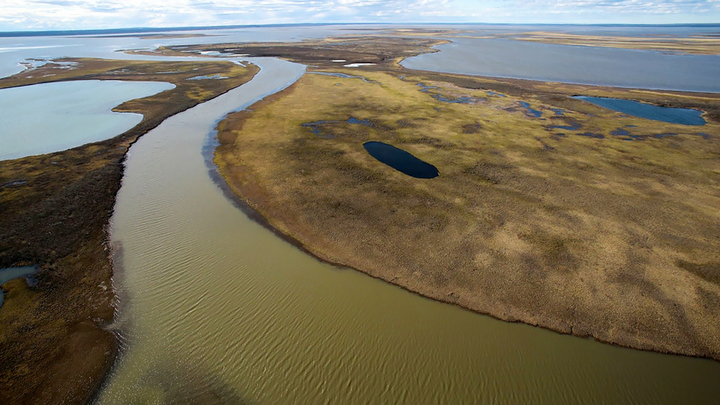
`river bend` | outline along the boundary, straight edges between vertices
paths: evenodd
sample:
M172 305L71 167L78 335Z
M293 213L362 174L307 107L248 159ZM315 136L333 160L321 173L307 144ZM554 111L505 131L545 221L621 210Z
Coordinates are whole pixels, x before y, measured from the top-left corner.
M419 296L360 273L319 262L251 220L229 200L211 178L202 150L216 122L229 112L243 108L299 79L305 67L276 59L254 59L262 70L246 85L170 118L144 136L130 150L112 222L112 241L116 248L116 284L120 298L117 326L123 343L123 352L98 399L100 404L160 403L346 404L577 403L705 403L720 397L719 362L624 349L524 325L506 323Z

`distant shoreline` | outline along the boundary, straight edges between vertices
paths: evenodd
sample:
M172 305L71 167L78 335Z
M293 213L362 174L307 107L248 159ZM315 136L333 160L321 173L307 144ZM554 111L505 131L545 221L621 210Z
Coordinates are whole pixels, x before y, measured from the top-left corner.
M342 26L394 26L398 27L429 26L508 26L569 27L664 27L672 28L691 27L720 27L720 23L690 23L668 24L541 24L487 23L479 22L445 23L420 22L414 23L359 22L338 22L334 23L310 23L288 24L262 24L215 26L162 27L143 27L102 29L58 30L36 31L32 30L18 31L0 31L0 37L23 37L56 36L92 35L167 32L252 28L295 27Z

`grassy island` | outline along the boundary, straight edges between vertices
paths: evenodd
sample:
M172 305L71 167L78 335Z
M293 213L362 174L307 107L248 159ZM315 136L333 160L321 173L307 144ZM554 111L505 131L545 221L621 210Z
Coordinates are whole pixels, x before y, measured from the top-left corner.
M176 88L146 98L128 101L117 107L113 111L142 113L144 117L141 123L117 137L60 152L0 162L0 268L38 264L37 283L31 287L21 278L2 284L6 299L0 311L0 404L87 403L115 359L117 347L114 335L104 328L113 320L115 296L111 280L112 268L108 251L106 229L112 213L116 194L121 184L124 157L128 149L138 138L170 116L215 97L250 80L258 70L255 66L244 67L227 62L148 62L81 59L67 59L46 64L0 80L0 88L66 80L131 80L171 82ZM228 78L221 80L186 80L193 77L218 74Z
M273 44L274 49L296 48L283 56L315 66L292 87L220 122L215 162L230 188L273 227L321 259L351 267L423 295L509 321L520 322L634 348L720 359L720 119L720 95L611 88L454 75L405 70L396 64L403 54L416 52L395 39L394 55L376 59L376 64L350 68L328 62L327 57L357 62L330 41L321 59L303 44ZM612 111L572 97L574 95L612 97L704 111L705 126L689 126L642 119ZM432 179L412 178L372 158L362 146L370 140L391 144L438 168L440 175ZM267 52L266 44L238 44L206 49L251 53L256 49ZM366 40L387 43L387 37Z

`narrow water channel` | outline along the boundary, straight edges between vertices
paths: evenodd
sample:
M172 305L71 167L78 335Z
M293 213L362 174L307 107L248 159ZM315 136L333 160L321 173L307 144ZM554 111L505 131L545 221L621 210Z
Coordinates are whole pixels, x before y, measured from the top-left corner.
M99 404L179 403L326 404L368 404L583 403L590 404L617 403L711 403L720 397L720 363L625 349L518 324L506 323L421 297L354 271L320 263L246 217L211 179L201 151L216 119L298 79L305 68L276 59L255 60L263 69L250 83L169 119L132 146L112 223L112 242L121 248L116 261L121 300L119 321L124 351L98 400Z

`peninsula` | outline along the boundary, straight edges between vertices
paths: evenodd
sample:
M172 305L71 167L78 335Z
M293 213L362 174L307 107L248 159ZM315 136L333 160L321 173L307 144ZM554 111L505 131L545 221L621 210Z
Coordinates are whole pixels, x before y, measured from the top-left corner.
M321 259L358 270L420 294L509 321L524 323L633 348L720 359L720 191L717 180L719 171L720 95L601 87L443 74L402 68L397 62L438 43L431 39L378 37L346 37L297 43L200 45L160 49L165 54L215 51L221 54L273 55L308 64L311 70L292 87L222 121L218 127L219 147L214 155L218 170L234 192L270 226ZM380 141L438 169L438 175L418 179L367 152ZM695 115L696 123L640 117L592 104L592 97L617 100L645 109L674 107Z

